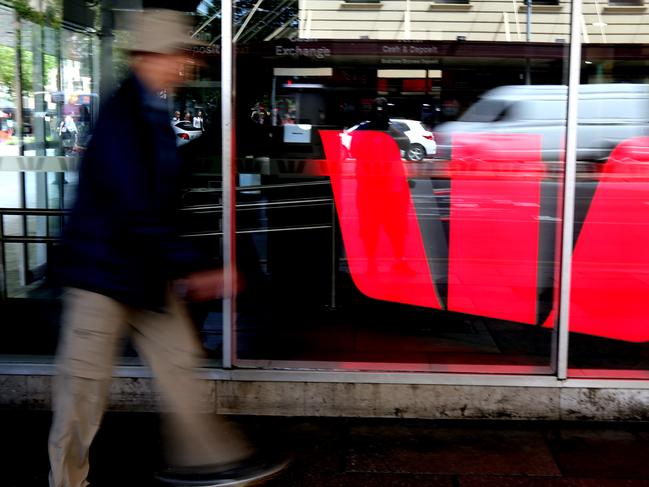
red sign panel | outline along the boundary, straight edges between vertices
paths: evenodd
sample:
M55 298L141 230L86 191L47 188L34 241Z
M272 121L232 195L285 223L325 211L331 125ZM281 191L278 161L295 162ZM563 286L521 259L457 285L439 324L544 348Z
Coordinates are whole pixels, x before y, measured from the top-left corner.
M447 165L450 184L446 275L430 272L440 259L427 254L425 243L431 236L422 233L424 215L418 215L399 150L394 140L382 132L358 131L353 134L350 151L343 150L339 131L322 131L321 135L352 278L362 292L373 298L496 318L522 323L552 325L556 303L544 314L539 311L541 294L554 286L554 273L542 277L542 248L554 248L561 223L556 212L559 184L555 180L553 231L544 230L543 189L548 183L545 165L541 159L541 137L533 134L461 134L453 139L453 160ZM574 247L570 331L630 341L649 341L649 316L644 302L649 293L649 138L633 138L619 145L597 175L596 189Z

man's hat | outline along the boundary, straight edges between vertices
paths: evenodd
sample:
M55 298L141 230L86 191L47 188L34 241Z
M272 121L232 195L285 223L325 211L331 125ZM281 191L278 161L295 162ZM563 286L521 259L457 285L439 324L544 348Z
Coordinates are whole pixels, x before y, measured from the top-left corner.
M193 47L206 45L205 42L191 37L192 25L190 21L191 17L182 12L168 9L145 9L144 11L132 12L129 18L128 27L129 33L123 47L127 51L169 54Z

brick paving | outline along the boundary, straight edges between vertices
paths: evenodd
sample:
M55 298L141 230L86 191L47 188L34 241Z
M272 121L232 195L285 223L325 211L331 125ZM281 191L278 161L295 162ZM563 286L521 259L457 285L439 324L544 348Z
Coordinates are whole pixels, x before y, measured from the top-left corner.
M236 421L261 443L274 448L286 448L294 451L295 461L285 475L266 484L270 487L527 487L649 487L649 423L629 423L478 421L440 421L388 419L236 417ZM153 487L150 474L161 462L161 443L158 415L141 413L108 413L91 453L91 487ZM3 434L1 455L3 471L2 487L38 487L46 485L48 468L46 442L50 417L48 412L0 411L0 430Z

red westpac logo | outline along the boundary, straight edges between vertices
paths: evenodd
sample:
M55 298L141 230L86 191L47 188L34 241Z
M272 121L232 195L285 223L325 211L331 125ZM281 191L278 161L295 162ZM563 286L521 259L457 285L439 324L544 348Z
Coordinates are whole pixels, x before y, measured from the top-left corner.
M444 218L427 216L426 207L418 208L397 144L387 133L358 130L352 137L350 158L342 147L339 131L320 131L352 278L361 292L373 298L502 319L534 325L553 326L556 306L557 266L561 226L560 196L563 190L561 174L550 174L541 156L541 136L533 134L457 134L453 140L453 159L447 163L446 184L449 204ZM649 311L646 305L649 294L649 137L628 139L617 146L596 174L578 178L577 184L590 187L585 216L574 247L572 275L570 330L627 341L649 341ZM423 182L425 191L435 192L435 181Z

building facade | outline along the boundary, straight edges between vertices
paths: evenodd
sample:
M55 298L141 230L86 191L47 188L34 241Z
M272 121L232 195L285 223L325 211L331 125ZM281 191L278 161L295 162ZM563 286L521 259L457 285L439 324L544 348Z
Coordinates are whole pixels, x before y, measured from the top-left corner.
M445 41L453 41L459 38L471 41L500 42L567 42L570 35L571 11L572 3L558 0L548 0L532 1L528 8L527 2L490 1L478 2L467 0L438 1L418 0L387 0L360 2L353 1L303 0L300 4L300 37L318 39L359 39ZM593 43L610 43L615 44L647 42L647 9L642 1L584 1L580 15L582 42L586 44Z

